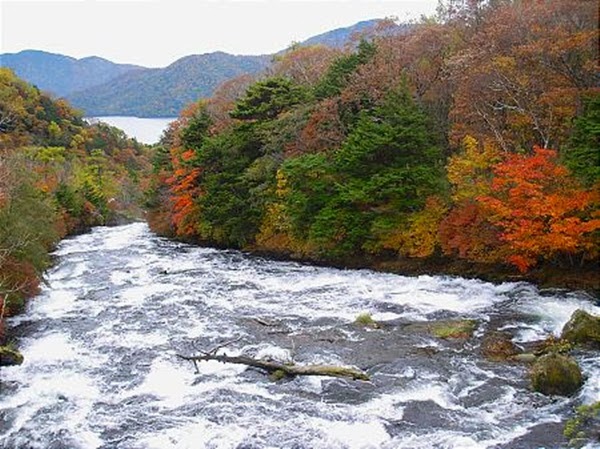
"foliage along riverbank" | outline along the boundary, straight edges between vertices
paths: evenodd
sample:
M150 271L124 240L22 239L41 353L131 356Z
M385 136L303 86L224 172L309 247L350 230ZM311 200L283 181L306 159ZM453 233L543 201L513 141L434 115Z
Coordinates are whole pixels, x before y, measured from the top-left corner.
M293 47L276 61L268 74L259 79L239 78L222 85L212 98L189 106L166 134L156 155L148 199L150 227L161 234L222 247L233 247L276 256L351 267L364 266L402 272L442 272L495 279L520 279L597 291L598 236L600 232L598 150L600 100L597 71L597 7L592 1L555 0L548 2L496 2L484 6L474 2L457 9L442 1L438 18L426 20L400 35L383 29L345 53L321 47Z
M55 100L18 78L9 69L0 69L0 345L5 338L3 319L22 310L25 299L36 294L43 279L43 272L51 263L49 252L61 238L88 230L93 226L110 224L143 217L139 206L144 183L144 173L149 167L147 147L127 137L122 131L101 123L90 125L83 120L81 115L62 100Z

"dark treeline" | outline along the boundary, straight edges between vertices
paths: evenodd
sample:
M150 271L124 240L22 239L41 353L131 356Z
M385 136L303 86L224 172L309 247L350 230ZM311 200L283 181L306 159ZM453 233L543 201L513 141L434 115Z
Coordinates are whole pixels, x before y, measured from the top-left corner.
M440 4L438 15L398 34L381 29L345 53L323 47L292 47L275 61L268 74L258 79L243 76L222 85L212 98L190 105L168 131L155 157L151 188L147 198L151 228L163 234L220 246L241 248L330 263L358 260L462 260L471 263L513 267L524 273L536 266L573 267L597 262L600 221L598 210L600 96L598 88L597 2L580 0L502 1L447 1Z

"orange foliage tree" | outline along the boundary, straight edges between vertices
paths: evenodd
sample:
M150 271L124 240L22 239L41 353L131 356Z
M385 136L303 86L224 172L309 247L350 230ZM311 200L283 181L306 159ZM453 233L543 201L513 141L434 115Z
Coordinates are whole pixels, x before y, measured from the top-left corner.
M441 247L444 254L478 262L488 263L501 261L501 256L503 244L498 237L498 229L488 219L486 210L477 202L476 197L490 193L493 174L492 168L500 159L500 154L494 145L487 143L482 145L469 135L463 139L461 151L451 156L446 167L448 180L452 186L451 197L454 204L450 211L443 219L440 224L439 235Z
M489 212L489 220L501 229L500 237L510 250L506 260L524 272L534 265L541 259L549 259L564 254L571 256L579 254L591 255L597 247L597 232L600 228L600 218L597 211L598 199L598 192L582 189L571 176L568 170L557 162L557 151L535 147L532 155L509 155L505 160L494 167L495 177L492 183L492 193L479 197L480 202Z
M183 237L192 237L195 233L195 222L194 218L196 210L196 206L193 199L200 194L198 186L199 178L201 172L200 168L189 166L188 162L193 158L195 154L193 150L188 150L180 152L178 147L171 150L173 168L174 168L173 174L167 181L170 186L172 210L172 214L171 219L177 235Z

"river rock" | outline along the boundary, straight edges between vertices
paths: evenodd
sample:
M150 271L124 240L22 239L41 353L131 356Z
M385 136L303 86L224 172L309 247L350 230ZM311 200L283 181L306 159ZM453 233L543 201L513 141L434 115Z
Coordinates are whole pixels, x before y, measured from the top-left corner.
M564 434L569 440L569 447L579 448L586 447L596 447L594 446L585 446L590 443L600 442L600 400L594 403L577 407L575 415L567 421L564 427Z
M596 317L580 309L579 309L574 312L569 320L563 328L561 338L575 344L588 345L596 347L600 347L600 317Z
M520 352L516 345L512 341L512 336L505 332L497 331L493 331L487 333L484 337L481 344L481 352L484 357L490 360L498 361L507 359L514 356Z
M521 363L525 363L529 364L533 363L537 360L537 356L535 354L529 353L520 353L522 354L517 354L509 358L513 361Z
M431 334L438 338L445 339L467 339L471 337L477 326L477 321L468 319L464 320L445 320L434 322L429 324L429 330Z
M0 366L4 366L19 365L23 363L23 356L17 351L5 346L0 346Z
M410 323L402 327L403 333L416 334L424 334L426 333L438 338L446 340L465 340L471 338L477 326L477 321L469 319L462 319L456 320L450 319L448 320L427 321Z
M534 364L530 373L531 381L533 389L538 392L549 395L554 395L569 396L575 393L583 384L583 377L580 369L577 363L572 357L555 353L550 353L539 358Z

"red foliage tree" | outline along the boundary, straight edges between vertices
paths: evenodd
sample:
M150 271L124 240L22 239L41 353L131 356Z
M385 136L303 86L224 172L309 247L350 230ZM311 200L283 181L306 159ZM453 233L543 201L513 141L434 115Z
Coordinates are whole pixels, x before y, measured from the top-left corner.
M511 154L505 160L494 167L495 177L492 182L492 193L486 196L481 196L478 200L489 212L489 220L501 229L500 239L510 248L507 261L518 267L520 271L526 271L541 259L550 259L557 255L592 254L597 246L594 233L600 229L600 218L597 211L598 199L598 192L585 190L580 187L570 175L568 169L558 163L556 151L535 147L532 155Z
M500 241L498 228L490 223L482 206L475 201L467 200L456 205L442 221L439 228L440 245L444 254L476 262L489 263L500 262L503 251L503 242Z
M195 217L196 207L194 198L200 194L198 185L201 172L200 168L190 166L188 163L194 156L194 150L189 150L180 152L178 148L171 149L172 163L174 168L173 175L166 181L170 185L171 201L172 207L171 216L171 220L177 235L183 237L191 237L195 235Z

